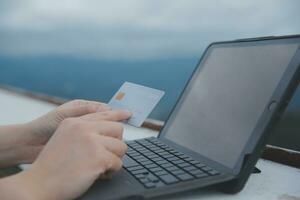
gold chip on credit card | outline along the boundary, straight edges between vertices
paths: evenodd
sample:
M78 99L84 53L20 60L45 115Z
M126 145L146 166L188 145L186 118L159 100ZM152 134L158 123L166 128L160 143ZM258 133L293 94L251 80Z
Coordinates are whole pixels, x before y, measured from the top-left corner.
M125 93L121 92L119 92L116 96L117 101L118 100L122 100L125 95Z

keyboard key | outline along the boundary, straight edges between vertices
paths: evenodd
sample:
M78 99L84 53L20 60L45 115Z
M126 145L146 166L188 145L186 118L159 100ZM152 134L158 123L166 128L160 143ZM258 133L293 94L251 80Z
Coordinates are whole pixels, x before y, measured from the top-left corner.
M166 146L168 145L163 144L159 146L165 150L170 147Z
M141 155L137 156L135 156L134 159L137 160L145 159L147 157L145 157Z
M198 169L197 168L193 166L189 166L182 168L187 171L190 171Z
M153 162L149 160L146 161L141 163L144 165L154 164L153 163Z
M166 159L169 161L175 161L180 159L178 158L174 156Z
M172 161L170 161L176 165L177 163L177 165L181 163L184 163L186 161L180 159Z
M158 163L159 162L161 161L168 162L163 159L164 158L159 157L157 158L153 158L152 160Z
M152 156L157 154L150 152L142 152L144 156L145 155L147 157Z
M195 160L190 157L186 158L183 159L189 162L193 162Z
M197 169L198 170L189 171L190 174L195 175L205 173L201 170Z
M139 152L142 152L148 150L146 148L141 146L142 147L136 147L135 150Z
M158 167L158 165L157 165L153 163L154 164L149 164L144 166L149 169L152 168Z
M160 167L167 168L175 166L174 165L170 163L166 163L159 166L162 166Z
M155 167L157 168L154 168L148 169L152 172L164 170L160 167Z
M216 175L220 174L219 173L219 172L215 170L210 170L212 171L208 171L207 173L213 176Z
M154 188L155 186L155 184L151 182L147 182L149 183L145 183L144 186L147 188Z
M136 143L132 143L134 144L129 144L129 148L130 147L134 149L142 147L142 146Z
M150 151L142 151L144 152L141 152L144 156L149 157L147 156L154 154Z
M170 147L166 147L168 148L163 148L170 153L172 153L170 151L174 150Z
M192 165L186 162L184 163L182 163L178 164L178 166L183 168L187 167L192 166Z
M152 174L150 174L147 176L148 180L151 180L149 181L156 183L154 182L159 182L159 178L158 178Z
M155 183L155 187L160 187L165 185L162 181L158 181L160 182Z
M136 152L132 153L128 152L126 153L132 157L136 157L142 155L140 153Z
M200 168L205 171L211 171L213 169L207 166L205 167Z
M139 179L139 181L143 183L144 184L152 181L148 180L150 179L144 177L144 178Z
M159 150L160 150L162 149L156 146L155 146L151 148L151 151L155 152Z
M142 174L138 174L134 176L138 179L141 179L146 177L146 175Z
M164 164L169 163L168 161L164 160L158 160L160 161L156 161L156 164L160 165Z
M127 168L139 165L138 163L128 156L126 154L123 158L123 165L126 169Z
M194 160L189 162L192 164L195 165L201 163L198 161Z
M185 171L178 169L180 170L171 171L172 174L177 175L181 174L185 174L187 172L183 172Z
M144 146L147 145L152 144L145 140L141 140L143 141L138 141L138 143Z
M191 175L187 174L180 174L182 175L177 175L178 178L183 181L192 180L193 178Z
M184 154L181 155L177 157L179 157L183 159L185 159L190 158L190 157Z
M171 184L179 182L179 181L175 176L168 174L169 175L164 175L159 177L161 180L167 184Z
M144 169L144 167L140 165L136 166L125 168L129 171L133 171L137 170Z
M154 155L146 156L151 159L158 158L159 158L159 156L155 154Z
M131 171L131 173L135 175L140 174L144 174L145 175L149 174L148 170L144 169L139 169L141 170Z
M164 170L160 170L162 171L157 171L153 172L155 175L160 176L168 174L168 172Z
M201 168L206 166L206 165L202 163L197 163L199 164L195 164L196 167Z
M171 166L173 167L165 168L169 171L174 171L179 170L179 168L175 166Z
M160 155L164 158L167 158L165 159L175 157L174 155L167 153L165 154L158 154Z
M175 155L179 157L184 155L184 154L180 152L175 152L177 153L172 153Z
M199 174L195 175L195 177L200 178L208 177L209 175L205 173L201 173L203 174Z

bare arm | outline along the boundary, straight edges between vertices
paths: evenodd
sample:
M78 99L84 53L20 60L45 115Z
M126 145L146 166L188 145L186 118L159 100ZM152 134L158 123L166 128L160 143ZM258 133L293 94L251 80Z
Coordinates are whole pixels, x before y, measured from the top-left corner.
M45 146L29 170L20 173L6 178L0 179L0 189L1 199L6 200L23 199L38 200L58 199L73 199L78 197L88 189L98 177L106 177L107 173L113 174L121 168L122 164L122 157L125 153L127 148L122 139L123 128L121 123L116 122L130 118L130 113L122 111L109 111L96 112L78 117L68 118L58 125L58 127L49 141ZM2 130L13 130L13 133L24 133L21 126L12 126L2 127ZM18 137L13 136L4 140L14 143L19 140ZM18 164L21 159L16 159ZM39 139L36 141L43 141Z
M21 124L19 125L14 125L4 126L0 127L0 168L12 166L17 165L23 163L30 163L37 156L41 149L42 149L43 145L39 144L36 145L32 144L33 140L30 128L27 124Z
M109 110L109 109L105 104L97 102L81 100L76 100L67 103L31 122L23 124L12 125L4 126L0 126L0 168L18 165L18 164L31 163L33 162L49 139L53 134L56 130L60 123L65 119L71 117L77 117L92 113L101 112Z

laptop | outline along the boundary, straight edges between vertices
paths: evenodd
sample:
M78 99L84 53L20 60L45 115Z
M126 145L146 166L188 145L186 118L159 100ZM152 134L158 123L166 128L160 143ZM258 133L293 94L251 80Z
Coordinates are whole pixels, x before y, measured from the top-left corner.
M299 68L300 62L300 35L292 36L256 38L213 43L208 46L166 122L158 137L146 138L127 142L128 146L128 151L123 159L123 169L110 180L98 180L80 199L88 200L105 199L145 199L211 186L227 193L235 193L241 191L248 178L253 171L267 141L267 137L271 132L290 100L299 82L300 76Z

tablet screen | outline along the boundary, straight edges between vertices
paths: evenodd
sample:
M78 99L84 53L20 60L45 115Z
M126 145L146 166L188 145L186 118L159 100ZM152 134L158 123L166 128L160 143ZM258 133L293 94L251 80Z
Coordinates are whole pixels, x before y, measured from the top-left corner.
M272 44L264 42L252 42L241 45L214 45L210 47L204 56L192 78L188 86L177 106L166 125L163 133L164 137L182 146L200 154L229 168L234 168L263 111L269 103L270 99L282 76L296 52L300 43L284 43Z

